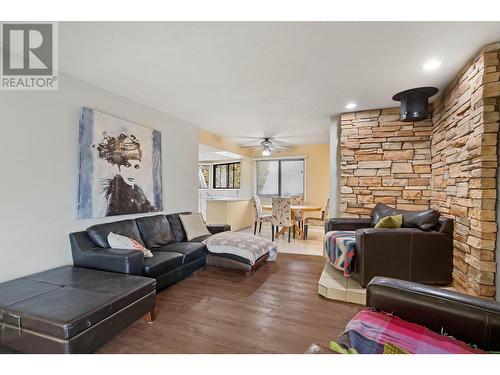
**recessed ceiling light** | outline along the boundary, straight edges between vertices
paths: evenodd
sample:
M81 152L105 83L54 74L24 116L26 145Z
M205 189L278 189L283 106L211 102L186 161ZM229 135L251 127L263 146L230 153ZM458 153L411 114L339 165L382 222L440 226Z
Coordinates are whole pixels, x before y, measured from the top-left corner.
M347 103L349 104L345 105L345 108L348 109L353 109L357 107L357 104L353 103Z
M434 59L426 62L422 67L423 69L427 71L431 71L436 69L440 67L442 63L438 60Z

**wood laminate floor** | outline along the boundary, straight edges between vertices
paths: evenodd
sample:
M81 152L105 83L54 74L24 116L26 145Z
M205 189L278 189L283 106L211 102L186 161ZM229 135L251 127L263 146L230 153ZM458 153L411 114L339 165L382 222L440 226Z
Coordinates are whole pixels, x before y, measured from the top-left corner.
M336 339L346 324L362 307L356 305L328 300L318 295L318 281L324 265L324 258L319 256L287 254L279 254L277 262L265 264L251 276L245 277L243 273L208 267L194 275L160 292L157 297L157 316L155 322L147 323L142 318L99 349L97 353L303 353L312 342L326 347L331 339Z

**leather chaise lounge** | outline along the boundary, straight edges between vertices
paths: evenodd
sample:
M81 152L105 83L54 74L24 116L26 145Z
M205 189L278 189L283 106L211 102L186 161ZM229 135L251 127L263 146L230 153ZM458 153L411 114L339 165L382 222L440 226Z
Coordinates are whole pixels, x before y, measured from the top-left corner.
M90 227L85 231L69 233L74 266L148 277L156 279L156 289L160 290L188 276L206 265L207 248L202 242L207 236L188 241L179 216L181 214L191 214L188 212L165 215L156 215L95 225ZM153 258L144 258L142 252L130 250L111 249L107 241L107 237L110 232L129 237L141 243L153 253ZM213 234L231 229L228 225L208 225L208 230Z

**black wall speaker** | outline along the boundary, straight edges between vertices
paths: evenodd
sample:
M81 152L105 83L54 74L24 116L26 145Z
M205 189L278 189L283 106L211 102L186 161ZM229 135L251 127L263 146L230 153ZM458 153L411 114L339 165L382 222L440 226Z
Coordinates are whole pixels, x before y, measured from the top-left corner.
M428 114L428 98L433 96L438 93L438 89L434 87L422 87L406 90L395 94L392 99L401 102L400 109L400 115L401 121L409 122L420 121L426 119Z

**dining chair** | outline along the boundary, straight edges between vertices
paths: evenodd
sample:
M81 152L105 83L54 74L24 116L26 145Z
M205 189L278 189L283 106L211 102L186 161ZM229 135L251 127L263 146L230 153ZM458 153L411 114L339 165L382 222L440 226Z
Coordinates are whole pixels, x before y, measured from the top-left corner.
M272 197L272 224L277 227L288 228L288 241L289 243L292 231L293 229L293 236L295 239L295 229L296 221L292 220L291 209L291 198ZM274 229L273 231L273 242L274 240Z
M314 226L324 226L325 222L325 221L328 217L329 213L329 207L330 199L328 199L325 208L322 212L321 214L321 218L309 217L304 219L304 239L307 239L308 229L309 225Z
M255 214L254 235L256 235L257 227L257 223L259 223L259 233L261 233L262 224L263 222L267 222L271 223L271 227L273 235L273 239L274 237L274 226L272 222L272 215L264 215L260 198L257 194L253 196L253 201L255 212Z
M291 205L303 205L305 200L304 201L304 196L290 196L291 201ZM301 228L303 223L302 224L303 216L303 211L301 210L295 210L294 212L294 216L298 223L299 228Z

